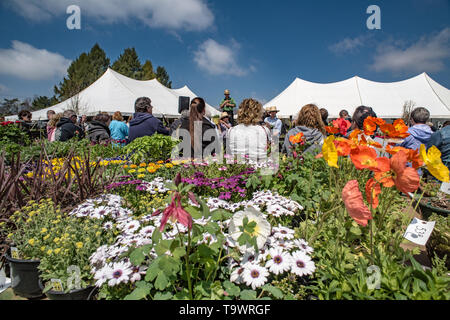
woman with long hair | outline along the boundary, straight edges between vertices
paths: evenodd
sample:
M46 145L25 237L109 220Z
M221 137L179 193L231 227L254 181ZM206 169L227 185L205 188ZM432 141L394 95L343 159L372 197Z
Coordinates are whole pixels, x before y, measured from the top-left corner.
M129 129L127 125L125 124L124 119L120 111L116 111L112 117L112 120L109 126L109 128L113 145L120 146L124 146L129 133Z
M58 113L53 115L47 125L47 135L48 139L50 142L54 142L55 140L55 134L58 122L62 118L63 114L62 113Z
M202 158L206 147L213 143L218 143L219 141L215 127L209 120L205 118L206 110L206 104L203 98L197 97L191 101L189 118L183 118L182 121L181 128L189 131L190 136L191 154L192 159L201 154ZM211 130L212 139L205 139L205 133L209 130ZM196 122L201 125L201 132L199 129L199 125L195 126ZM220 151L219 148L216 147L216 151ZM209 156L209 154L204 156Z
M303 106L299 113L297 119L295 123L295 127L289 131L286 135L283 147L283 152L286 152L288 155L292 155L292 151L293 145L290 140L290 137L302 133L304 138L305 142L310 145L306 148L304 152L312 152L316 151L320 149L324 141L326 134L325 126L323 122L321 113L319 109L315 104L310 104Z

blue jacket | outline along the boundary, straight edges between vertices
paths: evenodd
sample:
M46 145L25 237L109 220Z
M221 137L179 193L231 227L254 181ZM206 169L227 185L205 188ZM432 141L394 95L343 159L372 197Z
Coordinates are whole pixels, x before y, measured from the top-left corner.
M130 143L136 139L141 137L154 135L156 133L164 134L165 135L169 135L169 130L164 127L161 121L156 118L152 115L148 113L136 113L131 121L130 120L129 136L128 140Z
M443 162L446 166L450 168L450 126L447 126L432 135L430 140L427 145L427 149L431 148L433 145L437 147L441 152L442 154L441 158Z
M111 138L118 141L125 140L129 133L128 126L123 122L115 120L114 120L110 123L109 127L111 135Z
M419 124L409 128L408 133L410 133L410 136L406 138L402 144L399 146L414 150L418 150L422 144L427 145L430 140L431 136L433 133L429 125L423 124Z

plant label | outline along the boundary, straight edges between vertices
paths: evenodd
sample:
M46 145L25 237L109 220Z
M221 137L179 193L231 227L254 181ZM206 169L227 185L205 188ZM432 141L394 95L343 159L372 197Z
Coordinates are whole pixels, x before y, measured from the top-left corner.
M440 191L447 194L450 194L450 183L442 183L442 185Z
M410 241L419 245L423 245L424 246L427 242L435 226L436 222L428 222L420 220L421 219L414 218L410 225L408 227L403 237Z
M64 292L62 282L60 279L51 279L52 287L54 291L59 292Z
M19 252L17 248L13 247L10 248L11 253L11 257L14 259L20 259L19 254Z
M4 292L5 290L9 288L11 284L11 280L8 278L6 278L6 275L4 269L0 269L0 293Z

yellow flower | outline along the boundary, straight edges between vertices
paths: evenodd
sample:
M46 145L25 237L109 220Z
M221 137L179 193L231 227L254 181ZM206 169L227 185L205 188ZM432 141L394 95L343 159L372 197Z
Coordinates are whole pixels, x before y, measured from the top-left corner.
M422 144L420 148L420 154L422 159L428 170L434 177L443 182L450 182L449 170L442 162L441 157L441 153L437 147L433 145L426 153L426 147Z
M139 170L138 168L138 173L141 173L146 171L146 169L144 168L140 168Z
M78 249L81 249L83 247L83 243L82 242L78 242L75 244Z
M48 233L46 236L44 236L43 240L47 240L50 236Z
M53 252L52 248L51 250L50 248L47 252L48 255L52 254Z
M45 233L49 230L46 228L42 228L41 231L41 233Z
M130 168L134 169L137 168L137 165L133 164L129 166L131 167Z
M58 248L54 250L55 255L56 254L59 254L61 250L61 248Z
M44 252L46 247L44 246L43 246L39 249L43 252Z
M29 172L25 175L29 178L32 178L33 176L33 172Z
M29 223L33 220L30 218L25 221L28 223Z
M140 166L142 168L147 166L147 164L145 163L141 163Z
M164 166L167 168L172 168L173 166L174 165L169 163Z
M131 170L129 170L128 173L131 174L135 173L137 171L133 169Z
M163 162L165 161L161 161L161 160L156 163L161 164L165 163Z
M126 169L130 166L127 165L124 165L123 168Z
M60 243L60 238L58 237L57 237L52 241L57 244L59 241Z
M35 243L35 239L33 238L34 239L30 239L28 242L32 247Z
M140 174L136 177L139 179L145 178L145 174Z
M13 235L13 233L10 233L6 236L9 238L11 238Z
M329 136L325 141L322 148L322 153L325 160L331 168L332 167L338 168L337 161L338 163L338 154L334 143L335 137L333 136Z
M99 231L97 233L96 231L96 236L98 236L102 233Z

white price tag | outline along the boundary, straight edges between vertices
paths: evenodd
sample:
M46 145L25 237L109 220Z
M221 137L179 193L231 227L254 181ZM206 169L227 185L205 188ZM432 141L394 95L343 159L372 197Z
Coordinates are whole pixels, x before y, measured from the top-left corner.
M0 269L0 293L4 292L5 290L9 288L11 284L11 280L8 278L6 278L6 275L4 269Z
M442 183L440 191L447 194L450 194L450 183Z
M423 245L424 246L427 242L435 226L436 222L428 222L420 220L421 219L414 218L410 225L408 227L403 237L410 241L419 245Z

